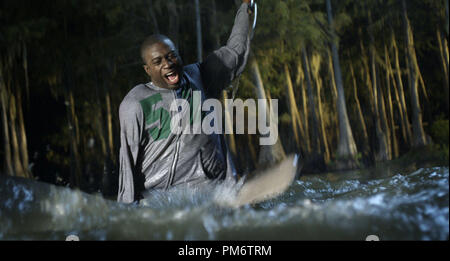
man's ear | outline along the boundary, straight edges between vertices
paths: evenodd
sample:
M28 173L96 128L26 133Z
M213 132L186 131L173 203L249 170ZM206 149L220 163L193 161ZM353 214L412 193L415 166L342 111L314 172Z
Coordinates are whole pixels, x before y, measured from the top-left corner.
M147 74L148 75L150 76L150 69L148 65L144 64L143 67L145 71Z

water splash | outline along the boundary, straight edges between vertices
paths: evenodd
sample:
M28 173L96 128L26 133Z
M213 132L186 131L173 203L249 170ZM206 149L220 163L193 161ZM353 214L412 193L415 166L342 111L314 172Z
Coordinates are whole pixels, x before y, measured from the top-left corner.
M448 167L435 167L380 175L369 178L367 173L359 172L305 176L297 180L287 192L274 199L255 205L247 205L238 209L227 207L225 203L231 201L236 197L239 187L231 183L214 184L195 188L182 186L168 192L155 191L140 205L127 205L104 199L98 195L89 195L80 191L17 178L0 177L0 239L39 239L64 240L70 233L79 236L80 240L139 239L174 240L260 240L264 239L281 240L363 240L369 235L377 235L382 240L447 240L449 233L449 200Z

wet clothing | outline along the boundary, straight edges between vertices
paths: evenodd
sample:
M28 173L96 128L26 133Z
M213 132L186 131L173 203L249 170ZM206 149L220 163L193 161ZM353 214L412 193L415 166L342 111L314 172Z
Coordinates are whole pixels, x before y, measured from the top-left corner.
M151 83L141 84L133 88L126 96L120 105L119 112L121 136L118 202L129 203L140 200L145 190L160 189L166 189L181 184L193 184L224 178L231 175L230 159L227 157L223 135L215 134L186 134L183 130L182 134L175 134L170 131L171 119L179 112L170 110L170 106L175 99L182 98L189 102L191 108L195 102L194 91L201 91L201 102L209 98L219 98L223 89L229 85L231 81L243 71L248 57L250 41L248 36L249 24L247 9L248 4L242 4L239 9L235 18L233 29L226 45L215 51L206 58L204 62L192 64L183 67L183 72L180 78L180 87L176 90L170 90L158 87ZM187 109L180 113L187 113Z

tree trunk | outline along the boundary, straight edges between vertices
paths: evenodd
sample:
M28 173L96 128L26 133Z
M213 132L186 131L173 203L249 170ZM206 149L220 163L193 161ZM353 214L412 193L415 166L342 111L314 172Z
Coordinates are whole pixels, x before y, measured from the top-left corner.
M330 126L334 126L334 130L336 130L336 135L332 135L334 140L338 140L338 136L339 124L338 115L337 111L338 95L335 78L334 72L333 65L332 55L330 50L327 51L328 55L328 64L329 80L329 84L330 86L333 99L333 109L331 112L331 116L332 122L330 122ZM332 146L337 146L337 142L336 142L329 144Z
M374 46L371 46L371 76L373 89L374 105L374 110L376 134L378 143L378 148L377 148L375 160L378 161L382 161L389 160L388 145L386 134L381 125L381 114L380 116L381 109L380 100L380 95L379 90L376 73L376 69L375 54Z
M104 84L106 82L100 83L98 76L100 74L96 67L93 76L95 84L96 108L97 115L95 122L97 135L100 142L102 154L102 158L104 163L109 154L105 137L107 137L107 133L105 130L104 125L108 122L104 117L105 113L102 104L102 98L106 89Z
M290 111L292 122L292 127L296 144L296 148L299 150L301 147L301 140L304 140L305 136L304 131L301 124L300 117L295 98L294 94L292 81L290 76L289 69L287 64L285 64L284 68L286 79L286 98L288 101L288 107Z
M406 133L407 137L408 144L409 146L412 142L412 137L411 126L409 120L407 108L405 99L405 95L401 73L401 69L399 59L399 54L397 46L395 37L395 33L391 30L391 41L394 52L395 62L395 66L396 74L395 72L397 82L400 101L400 105L402 108L402 114L403 112L402 118L403 122L402 123L402 127Z
M270 166L275 164L279 162L285 158L285 153L279 138L274 145L261 145L260 148L258 163L259 166ZM255 86L255 92L258 99L262 99L267 101L263 83L262 80L256 58L252 57L250 61L251 72ZM270 107L266 107L266 114L271 116L265 118L272 120L273 111L271 113L272 107L271 105Z
M105 134L103 126L103 120L102 111L100 107L97 110L97 115L95 123L96 123L96 126L98 138L100 141L102 156L103 160L105 160L108 155L106 142L105 138ZM98 101L100 105L100 100L98 100Z
M196 25L197 43L197 62L202 62L202 49L203 51L202 42L202 38L201 21L201 17L199 0L195 0L196 21Z
M33 177L32 176L28 169L29 163L28 151L27 146L27 139L25 125L24 123L23 110L21 92L19 91L17 95L17 102L18 124L18 129L20 137L19 141L20 147L21 161L23 168L25 177L29 178Z
M356 79L352 62L350 62L350 70L353 83L354 98L355 98L356 107L359 120L363 134L363 151L367 152L370 151L369 139L367 131L367 129L361 107L357 92L357 86Z
M449 108L449 77L448 72L449 74L448 67L449 58L448 55L448 45L447 40L445 37L441 37L441 33L439 29L436 31L439 48L441 61L441 65L444 75L444 83L445 99L446 109L448 112ZM444 43L443 44L442 39L444 39Z
M374 113L375 107L374 102L373 89L370 70L369 65L369 59L366 53L362 40L360 38L360 43L361 53L363 65L361 69L361 75L365 80L366 85L368 89L369 97L368 102L369 100L370 111L373 115Z
M406 129L404 124L402 124L406 121L403 119L404 115L403 108L400 100L394 71L393 70L391 64L388 64L388 69L390 72L391 81L393 89L395 100L395 104L397 105L398 111L398 116L400 119L400 126L404 143L407 144L408 142L408 138Z
M335 78L333 66L333 60L332 55L330 51L328 51L328 61L330 77L330 82L331 90L334 102L337 104L338 93L337 90Z
M29 87L29 80L28 65L28 61L27 48L25 42L23 45L23 52L22 56L23 60L23 65L24 73L25 83L26 99L27 97L26 101L29 101L29 92L30 94ZM28 102L27 103L28 105Z
M311 66L311 70L312 74L315 84L317 93L318 111L319 136L321 144L321 152L324 156L325 164L329 163L331 157L328 145L327 136L325 130L325 125L323 113L323 106L321 97L322 83L319 73L320 69L321 61L321 56L316 53L312 55Z
M107 148L108 156L111 160L114 160L114 148L113 135L112 118L112 114L110 97L110 93L107 89L106 92L105 96L106 106L106 120L107 120L106 124L107 128L108 146Z
M301 103L302 107L301 110L300 125L303 126L304 138L304 142L306 147L305 150L305 154L310 154L311 152L311 146L309 132L308 116L307 99L306 90L304 82L304 73L300 61L297 65L297 77L296 82L298 87L299 85L302 93L301 98Z
M381 81L377 80L378 84L377 83L378 93L378 110L380 119L381 127L385 137L387 146L386 151L387 155L387 159L385 160L391 160L392 158L392 150L391 133L388 122L387 117L385 101L385 97L381 82ZM376 70L377 75L376 76L378 79L379 75L379 74L378 70Z
M398 143L396 135L393 107L391 95L391 79L394 79L391 75L390 62L391 64L388 49L386 45L384 45L385 51L385 55L386 81L386 86L387 100L389 112L389 118L391 134L392 145L393 153L394 158L397 158L399 156L399 152Z
M368 10L369 27L370 49L369 47L370 57L370 64L372 84L373 90L374 105L374 110L376 134L378 143L375 160L378 161L385 161L391 159L390 153L389 138L389 133L387 129L383 96L381 88L381 84L378 80L377 70L376 65L376 54L375 41L372 29L371 30L373 24L370 10Z
M331 153L329 147L328 135L326 133L325 126L325 121L323 113L322 92L321 94L322 87L322 83L320 78L317 78L317 87L318 107L319 111L318 113L319 118L320 130L321 134L320 135L322 144L324 148L324 156L325 164L329 163L331 159Z
M1 115L3 131L4 151L5 156L4 157L4 170L6 175L14 176L13 168L11 150L11 143L9 129L8 117L7 108L10 108L9 103L7 99L7 92L2 75L2 69L0 66L0 94L2 114Z
M75 104L72 91L70 89L67 97L69 104L68 113L70 133L71 133L71 138L70 142L71 146L71 174L70 181L71 187L80 187L81 183L81 165L79 151L79 147L80 141L78 127L78 121L75 110Z
M339 127L339 140L337 152L337 156L339 159L345 161L338 167L347 168L355 168L357 164L356 163L357 150L350 125L347 113L344 90L337 46L334 41L335 37L331 42L332 55L333 59L333 66L335 74L335 78L338 95L337 104L338 109ZM332 9L330 0L326 0L327 8L327 13L329 25L331 28L332 35L335 36L335 34L333 26Z
M9 128L10 126L11 140L13 165L14 169L15 176L22 177L26 177L26 175L21 161L19 144L17 134L17 107L15 95L12 92L10 95L10 106L9 111L10 113L9 118L10 116Z
M318 124L316 111L315 106L315 101L313 93L312 82L311 78L309 61L307 53L305 48L302 48L302 57L304 73L307 85L308 108L309 112L311 126L310 130L311 130L310 134L311 140L312 156L316 156L319 152L320 145L318 131Z
M406 121L403 118L405 114L404 114L399 95L397 88L397 83L394 71L391 62L390 58L389 51L385 44L385 55L386 63L385 68L386 66L387 75L391 84L389 84L388 95L390 109L390 113L392 130L392 134L394 145L394 157L398 157L399 153L399 145L396 134L395 125L395 116L394 107L392 101L392 93L390 88L391 86L394 94L395 99L395 103L398 109L398 116L400 119L400 126L404 143L407 144L408 142L408 138L405 124L402 124Z
M409 65L408 68L410 82L411 104L412 109L413 113L412 115L413 133L413 147L419 147L423 146L427 144L425 133L423 129L422 117L422 113L420 105L418 90L419 74L420 73L415 52L414 42L411 28L407 13L406 3L405 0L402 0L403 21L404 25L405 37L407 49L407 60Z

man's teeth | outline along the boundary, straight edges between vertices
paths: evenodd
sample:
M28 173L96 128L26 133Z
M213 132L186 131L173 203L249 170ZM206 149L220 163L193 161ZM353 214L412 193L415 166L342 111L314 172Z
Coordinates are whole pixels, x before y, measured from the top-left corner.
M167 77L175 75L175 72L172 72L165 75Z

